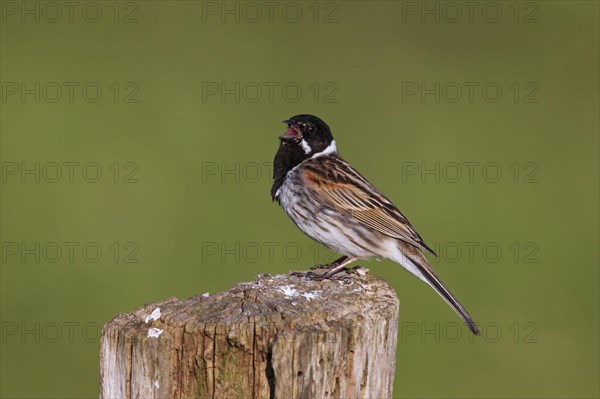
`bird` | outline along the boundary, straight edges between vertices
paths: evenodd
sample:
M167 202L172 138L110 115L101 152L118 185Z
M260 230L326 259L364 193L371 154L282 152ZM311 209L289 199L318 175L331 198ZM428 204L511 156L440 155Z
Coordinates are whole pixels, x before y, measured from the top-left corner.
M320 275L311 274L318 280L330 278L354 261L364 259L387 259L398 264L434 289L462 319L473 334L480 335L479 329L471 316L435 273L424 254L426 252L438 256L424 241L408 220L388 198L339 155L330 127L321 119L313 115L300 114L283 121L287 126L287 131L279 137L280 143L273 162L273 184L271 190L272 200L277 202L298 228L309 237L343 256L327 265L317 265L311 269L324 268L329 269Z

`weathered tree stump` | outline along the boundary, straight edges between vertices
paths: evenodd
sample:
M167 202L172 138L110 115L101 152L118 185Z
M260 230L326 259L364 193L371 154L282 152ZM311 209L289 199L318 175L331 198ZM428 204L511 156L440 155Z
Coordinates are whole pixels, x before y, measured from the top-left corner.
M399 302L393 289L382 279L353 271L339 274L330 280L314 281L303 277L302 273L272 276L267 274L259 275L254 282L241 283L223 293L201 295L181 300L175 298L148 304L131 313L121 314L105 325L101 339L100 376L102 398L323 398L391 398L395 366Z

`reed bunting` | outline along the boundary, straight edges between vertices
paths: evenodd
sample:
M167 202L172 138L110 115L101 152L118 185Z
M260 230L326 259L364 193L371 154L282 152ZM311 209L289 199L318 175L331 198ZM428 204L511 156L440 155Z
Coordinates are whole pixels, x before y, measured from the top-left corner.
M433 288L461 317L475 335L479 335L479 330L466 310L436 275L422 252L436 253L427 245L396 206L339 155L335 141L328 125L318 117L311 115L297 115L284 121L288 126L287 132L279 137L280 145L274 160L274 181L271 191L272 199L277 201L299 229L310 237L344 256L325 266L330 269L316 279L329 278L355 260L371 258L385 258L399 264Z

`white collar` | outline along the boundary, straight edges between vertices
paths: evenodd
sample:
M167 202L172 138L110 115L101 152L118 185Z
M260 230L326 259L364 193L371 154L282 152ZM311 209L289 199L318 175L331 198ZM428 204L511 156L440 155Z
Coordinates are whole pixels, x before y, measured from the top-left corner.
M333 153L337 153L336 143L335 140L331 140L333 141L321 152L315 154L311 157L312 159L320 157L329 155Z

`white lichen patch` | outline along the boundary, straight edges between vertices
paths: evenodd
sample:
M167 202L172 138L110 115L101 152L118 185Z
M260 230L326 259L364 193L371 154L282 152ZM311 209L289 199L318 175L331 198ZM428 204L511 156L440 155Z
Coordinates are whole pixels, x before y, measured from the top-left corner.
M296 289L289 285L285 285L277 288L282 293L288 298L302 297L308 300L314 299L318 298L321 291L316 291L298 292Z
M292 297L296 297L299 295L298 291L293 288L289 285L285 285L280 287L277 289L287 297L291 298Z
M302 296L308 300L318 298L321 291L315 291L311 292L305 292L300 295Z
M152 311L150 315L148 315L145 319L145 323L147 324L151 321L157 320L160 319L161 315L161 312L159 306Z
M148 337L153 338L157 338L162 334L164 330L156 328L150 328L148 331Z

